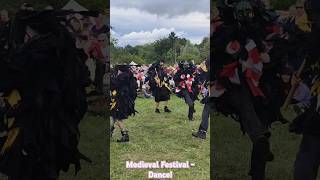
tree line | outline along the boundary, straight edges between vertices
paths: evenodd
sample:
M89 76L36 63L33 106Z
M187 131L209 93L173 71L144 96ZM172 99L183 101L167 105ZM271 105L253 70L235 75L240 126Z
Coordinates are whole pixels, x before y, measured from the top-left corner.
M194 61L195 63L199 63L208 58L210 50L210 42L209 37L204 37L200 44L192 44L191 41L185 38L178 37L173 31L168 36L157 40L151 43L146 43L148 44L134 46L128 45L124 47L118 47L118 40L112 37L110 43L110 54L111 64L127 64L133 61L138 64L150 64L158 60L162 59L168 64L174 64L182 60Z

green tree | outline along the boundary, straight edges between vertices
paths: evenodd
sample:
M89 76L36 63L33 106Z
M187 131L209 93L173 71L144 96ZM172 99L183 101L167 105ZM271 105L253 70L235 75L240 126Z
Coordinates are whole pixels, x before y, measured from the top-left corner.
M126 51L131 54L133 55L137 55L138 53L138 51L136 47L132 47L131 45L127 45L126 47L125 45L125 51Z
M174 61L176 64L177 50L177 40L178 38L174 32L171 32L168 37L169 41L170 39L171 51L170 49L167 53L168 55L170 54L169 58L171 57ZM173 58L172 56L173 54Z
M194 60L198 63L208 57L210 50L210 43L208 37L204 38L202 42L198 45L194 45L188 40L184 38L177 37L175 33L171 32L168 36L155 41L155 42L142 45L134 46L128 45L124 47L118 47L118 43L117 38L111 37L111 43L110 52L111 64L129 63L133 61L140 64L149 64L161 59L165 60L169 64L174 64L175 60Z
M183 60L187 60L189 61L194 60L196 64L197 63L200 63L202 61L200 56L200 52L198 48L194 45L192 45L189 41L183 48L182 46L181 54L178 58L179 61Z
M161 58L165 58L165 56L168 51L172 48L171 44L170 39L166 38L164 38L157 40L155 43L154 48L155 52L157 55L157 57ZM163 59L165 60L167 59Z
M144 58L143 60L140 56L129 54L131 55L129 55L125 58L123 62L127 64L131 63L132 61L138 64L144 64Z
M172 49L171 49L165 54L164 59L168 61L166 62L169 64L174 64L175 62L176 54L174 50Z
M143 63L148 64L152 63L160 58L155 51L154 44L155 43L150 43L152 44L146 44L141 46L137 46L138 51L138 55L142 57L145 61L145 62Z
M196 48L197 46L200 52L200 59L203 60L204 60L209 57L210 51L210 39L209 37L205 37L199 45L196 45Z

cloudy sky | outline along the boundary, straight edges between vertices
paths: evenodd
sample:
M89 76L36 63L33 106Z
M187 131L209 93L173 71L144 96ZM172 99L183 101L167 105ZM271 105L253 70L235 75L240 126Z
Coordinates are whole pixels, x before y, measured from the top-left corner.
M112 35L118 39L118 46L125 46L129 44L133 46L152 42L163 37L166 37L172 30L180 37L184 37L191 40L192 43L200 43L203 38L204 37L209 35L210 27L210 22L209 18L210 14L210 0L110 0L111 4L110 15L111 13L110 21L112 28Z

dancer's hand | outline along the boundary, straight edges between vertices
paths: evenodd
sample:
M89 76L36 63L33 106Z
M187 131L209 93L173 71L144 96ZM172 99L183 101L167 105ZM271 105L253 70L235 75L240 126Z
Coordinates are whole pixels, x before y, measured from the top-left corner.
M291 86L298 86L300 84L301 80L302 79L295 74L294 73L291 79Z

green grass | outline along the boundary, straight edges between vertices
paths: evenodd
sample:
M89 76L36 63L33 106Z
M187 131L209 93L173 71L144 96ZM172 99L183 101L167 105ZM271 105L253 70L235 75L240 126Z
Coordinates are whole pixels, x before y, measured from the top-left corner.
M80 122L80 130L81 134L79 148L82 153L88 157L93 161L91 164L85 161L81 161L82 169L78 172L77 176L74 176L74 169L73 164L67 173L62 172L61 175L60 180L106 180L108 176L107 173L107 135L106 131L107 125L107 119L101 117L88 115Z
M220 116L215 116L211 124L212 137L214 142L214 147L213 152L215 152L216 159L214 164L217 177L217 179L230 180L248 180L251 178L247 174L249 170L251 150L251 143L247 135L243 136L238 123L231 119ZM273 152L275 156L274 161L267 164L266 175L267 179L272 180L293 180L293 170L295 158L299 148L301 136L293 134L288 132L288 126L277 122L278 123L273 124L271 129L272 135L270 140ZM287 113L286 116L292 121L292 113L290 118Z
M191 137L191 132L199 127L201 113L203 106L198 102L196 102L195 122L188 122L187 117L187 106L182 99L172 96L169 107L173 112L169 114L163 112L163 108L161 108L161 114L154 113L154 103L152 99L137 98L136 103L136 108L139 113L135 116L128 119L125 123L129 131L130 139L130 143L120 144L114 141L120 137L119 129L116 131L111 139L110 150L111 167L110 174L112 180L116 180L135 179L140 180L147 179L147 169L140 170L136 169L125 169L125 160L140 161L155 161L159 160L174 161L187 161L194 162L197 166L190 169L173 169L174 179L189 180L205 180L209 179L210 170L210 138L203 140L195 139ZM211 128L214 145L211 151L215 153L216 159L213 165L218 180L248 180L251 178L247 174L249 170L250 161L251 143L246 135L243 136L238 123L231 119L221 116L216 116L212 119ZM107 159L106 123L109 121L104 118L90 115L87 115L80 125L81 135L79 148L81 152L90 157L93 163L82 162L82 169L77 176L74 176L74 171L71 165L69 172L61 174L61 180L103 180L108 178L106 161ZM266 176L268 180L293 180L293 167L296 155L300 145L301 136L289 133L288 126L280 123L276 123L272 125L271 148L275 155L275 160L267 164ZM171 170L159 169L154 170L154 172L167 172ZM292 114L286 114L290 121L293 118Z
M206 180L210 178L210 137L205 140L196 139L191 137L192 130L197 130L200 123L200 118L203 106L197 101L196 106L195 121L190 123L187 119L187 114L188 108L184 101L172 95L169 103L169 107L173 113L164 113L162 106L159 114L154 113L154 103L153 99L149 99L137 98L136 103L136 109L139 113L125 121L126 126L129 131L130 139L130 143L120 144L115 141L120 137L120 133L118 129L115 131L114 135L111 139L110 147L111 179L116 180L135 179L140 180L147 179L148 169L125 169L125 161L130 160L137 162L142 161L149 162L165 160L168 162L175 161L189 161L197 166L190 169L173 169L174 179L193 180ZM171 169L155 169L154 172L169 172Z

